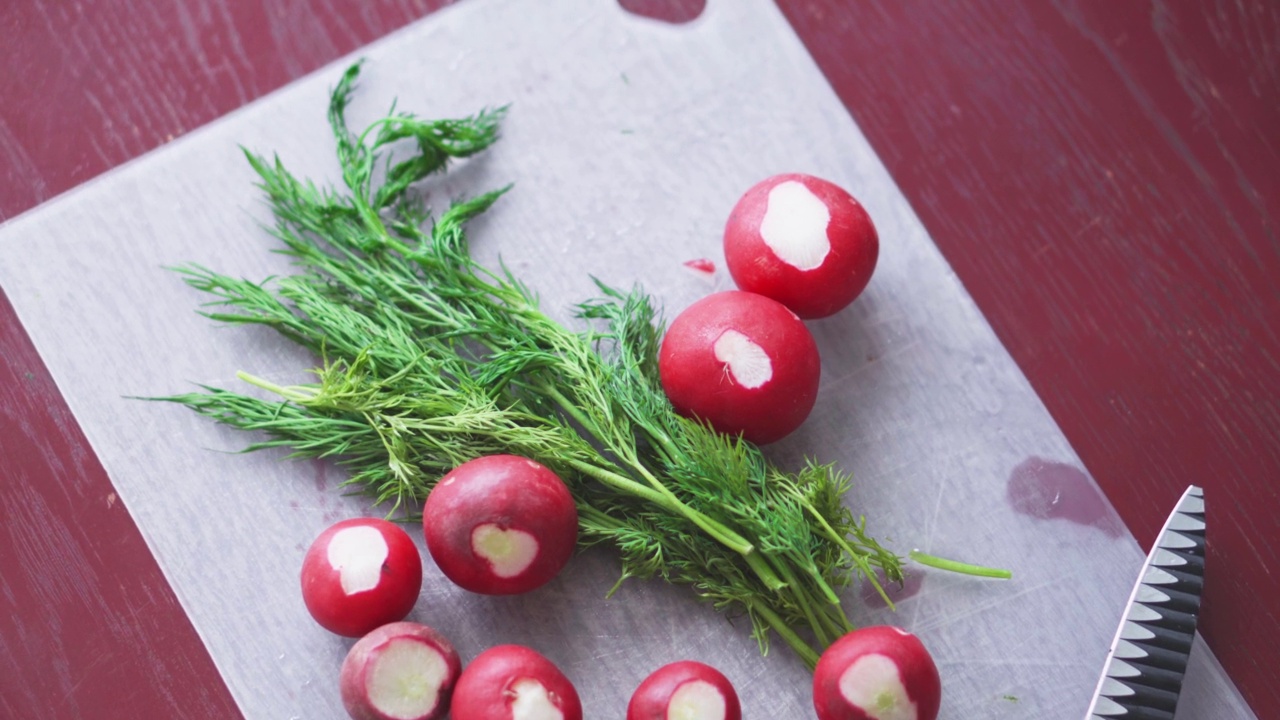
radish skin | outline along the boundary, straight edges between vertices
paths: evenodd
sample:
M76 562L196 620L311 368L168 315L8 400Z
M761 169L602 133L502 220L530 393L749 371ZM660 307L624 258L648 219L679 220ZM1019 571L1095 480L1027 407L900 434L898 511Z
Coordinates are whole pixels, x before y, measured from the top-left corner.
M532 649L518 645L500 645L484 651L466 666L454 690L451 720L583 720L581 703L575 688L565 675L548 659Z
M376 518L356 518L339 522L326 529L311 545L304 558L301 574L301 586L304 603L314 619L331 632L348 637L360 637L382 625L404 619L412 609L421 590L422 578L421 557L414 542L404 530L390 522Z
M448 713L453 689L462 671L460 657L449 640L432 628L412 622L399 622L382 626L359 640L350 650L340 671L340 688L345 708L353 720L438 720Z
M814 672L813 697L818 720L936 720L941 700L941 683L936 665L925 647L916 636L896 627L876 626L852 631L836 641L821 656Z
M713 667L696 661L680 661L665 665L652 673L636 688L629 702L626 720L741 720L740 701L733 686L725 676Z
M725 291L702 298L677 315L664 337L659 354L659 376L666 395L679 414L703 420L722 433L740 435L759 445L777 441L797 429L806 420L816 401L820 376L820 362L816 343L802 321L786 307L764 296L740 291Z
M793 173L769 177L749 189L733 208L724 230L724 250L728 269L739 289L764 295L783 303L802 318L812 319L830 316L853 302L869 283L879 257L879 238L867 211L847 192L831 182L813 176Z
M574 499L561 479L547 468L527 458L511 455L492 455L466 462L445 475L430 492L423 510L423 526L427 549L441 571L454 583L471 592L494 595L517 594L533 590L552 580L570 560L577 542L578 520Z

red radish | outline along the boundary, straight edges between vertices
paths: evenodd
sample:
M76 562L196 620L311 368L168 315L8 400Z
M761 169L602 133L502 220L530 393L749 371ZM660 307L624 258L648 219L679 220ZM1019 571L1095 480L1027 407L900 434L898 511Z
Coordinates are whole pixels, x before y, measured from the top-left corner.
M550 660L530 648L517 645L500 645L484 651L466 666L455 688L451 716L453 720L581 720L583 715L580 700L572 683Z
M349 637L359 637L382 625L404 619L413 607L421 590L422 580L421 557L413 541L405 531L390 522L375 518L358 518L341 521L328 528L312 543L304 558L301 575L302 594L307 609L319 624L334 633Z
M679 661L663 666L648 676L638 687L632 696L628 707L626 720L741 720L740 701L730 681L714 667L695 661Z
M874 626L853 631L840 638L823 653L816 667L814 677L814 702L819 720L934 720L939 712L941 693L940 677L933 659L917 637L896 627Z
M462 670L459 656L450 642L436 630L414 622L395 622L376 629L355 643L344 660L340 675L341 696L348 713L355 720L438 720L448 713L451 695Z
M445 475L430 492L422 512L427 549L443 573L458 586L473 592L494 595L523 593L540 587L557 575L569 560L577 543L578 521L575 503L567 487L555 473L530 459L511 455L491 455L466 462Z
M821 369L816 342L801 320L782 304L760 295L738 291L727 291L704 297L677 316L664 337L659 355L659 373L664 390L678 413L702 419L724 434L740 435L757 444L773 442L794 431L807 418L816 400Z
M783 303L803 318L822 318L833 314L850 304L867 287L878 258L878 236L868 213L848 192L825 180L804 174L784 174L768 178L749 189L738 202L729 216L724 235L724 248L728 269L740 289L765 295Z

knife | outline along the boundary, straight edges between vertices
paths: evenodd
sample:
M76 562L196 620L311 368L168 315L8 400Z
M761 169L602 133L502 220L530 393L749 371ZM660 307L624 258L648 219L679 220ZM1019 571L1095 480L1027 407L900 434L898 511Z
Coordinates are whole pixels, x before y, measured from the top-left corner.
M1204 579L1205 525L1203 491L1199 487L1189 486L1166 521L1144 563L1114 638L1085 720L1124 718L1128 720L1172 720L1175 711L1195 632Z

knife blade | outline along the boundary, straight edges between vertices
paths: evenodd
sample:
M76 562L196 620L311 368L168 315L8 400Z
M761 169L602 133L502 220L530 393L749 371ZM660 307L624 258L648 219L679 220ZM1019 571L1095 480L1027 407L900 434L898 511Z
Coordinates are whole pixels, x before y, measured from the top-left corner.
M1173 720L1196 628L1204 579L1205 533L1205 511L1202 488L1189 486L1167 519L1142 567L1115 635L1085 720Z

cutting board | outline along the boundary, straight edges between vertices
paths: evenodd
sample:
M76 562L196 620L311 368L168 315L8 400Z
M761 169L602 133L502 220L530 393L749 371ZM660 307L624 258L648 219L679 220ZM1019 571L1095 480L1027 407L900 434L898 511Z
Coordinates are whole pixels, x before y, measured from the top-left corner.
M356 127L397 106L428 116L451 116L511 103L503 139L493 150L420 188L435 204L513 182L516 188L472 228L475 252L484 263L504 262L541 296L545 310L570 323L570 305L593 295L592 275L616 286L642 285L672 315L709 292L731 288L720 247L722 225L737 196L756 181L778 172L806 172L833 180L863 201L881 233L881 258L871 286L850 309L810 325L822 354L822 389L813 416L796 434L766 450L777 463L834 462L855 478L847 501L875 535L902 555L912 548L1013 569L1011 582L980 580L913 567L893 612L855 585L845 595L855 624L900 624L919 634L937 659L944 685L943 718L1076 718L1083 714L1142 554L935 247L912 210L777 9L765 0L714 1L694 23L675 27L638 18L605 1L472 0L428 18L358 53L368 61L350 113ZM261 224L268 218L238 146L279 155L295 173L324 182L339 178L325 112L327 94L350 57L0 227L0 281L247 718L341 718L335 673L350 644L313 624L297 591L300 560L310 540L336 519L386 512L339 491L340 470L322 462L284 461L281 453L234 454L253 438L215 426L179 408L129 398L187 391L196 383L243 389L233 375L241 369L284 383L303 379L316 360L267 332L217 326L195 314L203 298L164 268L191 262L255 280L289 271ZM619 566L607 548L580 553L556 581L529 595L501 598L473 596L449 584L428 560L423 592L410 619L436 626L453 640L465 660L496 643L525 643L548 655L577 683L589 717L621 717L631 691L649 671L672 660L695 659L715 665L736 684L748 717L810 718L809 674L781 642L762 659L746 624L697 603L689 589L630 581L608 600ZM1207 649L1198 643L1179 718L1252 717ZM710 260L710 273L686 264Z

